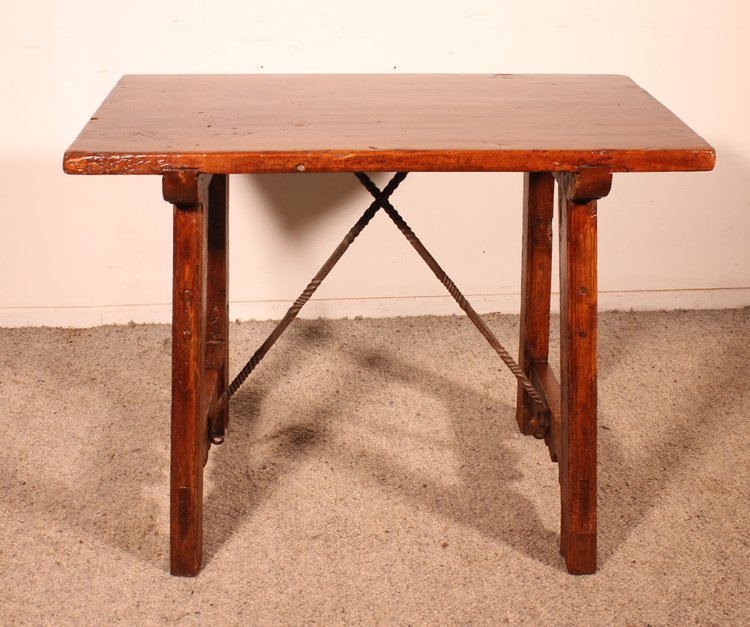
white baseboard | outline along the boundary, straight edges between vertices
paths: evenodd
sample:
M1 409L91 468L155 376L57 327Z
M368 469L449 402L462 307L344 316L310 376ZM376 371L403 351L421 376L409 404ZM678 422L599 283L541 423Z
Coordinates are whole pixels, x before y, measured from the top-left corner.
M171 305L161 304L85 307L0 308L0 327L44 326L65 327L90 327L111 324L146 323L169 323L171 319ZM599 292L599 307L600 311L621 310L728 309L750 307L750 288ZM299 314L301 318L333 318L414 316L423 315L448 315L460 313L459 308L449 295L359 299L312 299ZM230 315L232 320L264 320L281 318L293 301L231 302ZM519 313L520 295L466 295L478 312ZM557 293L552 297L552 312L559 312Z

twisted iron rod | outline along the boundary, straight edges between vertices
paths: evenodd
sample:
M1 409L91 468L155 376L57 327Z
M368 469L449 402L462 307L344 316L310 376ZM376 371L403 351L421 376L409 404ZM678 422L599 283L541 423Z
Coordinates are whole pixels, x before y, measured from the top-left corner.
M385 202L407 176L407 172L397 172L382 191L378 190L372 203L358 220L286 313L278 324L218 399L209 416L210 438L214 444L220 444L223 440L227 424L223 410L229 400L233 396L305 305L331 270Z
M529 379L523 369L519 366L450 278L423 244L388 199L407 176L407 172L397 172L381 192L366 173L356 172L356 176L362 184L374 197L373 201L293 304L278 324L222 394L212 408L210 417L211 441L215 444L222 444L227 424L223 410L228 402L295 318L339 260L381 207L384 210L440 281L517 379L529 397L541 411L542 424L535 437L544 437L549 427L550 409L546 401Z
M366 189L377 199L380 205L444 286L473 323L517 379L530 398L534 401L546 415L549 411L548 404L521 368L507 351L443 269L414 233L403 218L388 200L387 197L383 198L379 189L365 173L354 173Z

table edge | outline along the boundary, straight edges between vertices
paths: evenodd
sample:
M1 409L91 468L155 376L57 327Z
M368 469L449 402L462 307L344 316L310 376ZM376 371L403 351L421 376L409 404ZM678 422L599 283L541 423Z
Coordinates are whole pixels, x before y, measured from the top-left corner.
M520 172L543 171L555 172L574 171L588 167L606 167L616 172L709 171L715 167L715 150L707 145L693 149L583 150L401 150L383 151L363 150L193 153L139 153L67 151L63 159L63 170L69 174L86 174L90 175L123 174L137 175L158 174L171 170L188 169L209 173L234 174L306 172L399 171L423 171L446 172L457 171Z

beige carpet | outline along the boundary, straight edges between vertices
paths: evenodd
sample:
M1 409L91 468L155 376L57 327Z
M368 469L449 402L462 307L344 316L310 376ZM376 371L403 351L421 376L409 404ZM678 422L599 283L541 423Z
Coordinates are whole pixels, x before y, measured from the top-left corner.
M514 427L515 382L470 323L461 317L296 322L234 399L228 442L213 450L208 466L204 572L195 580L168 576L168 439L170 340L167 326L102 327L88 330L0 329L0 425L4 450L0 459L0 624L292 625L309 624L749 625L750 619L750 309L717 312L613 313L600 316L600 573L591 577L567 576L558 553L558 490L555 467L541 443L518 435ZM232 326L234 371L272 328L270 323L245 323ZM490 324L515 353L518 321L511 316L489 316Z

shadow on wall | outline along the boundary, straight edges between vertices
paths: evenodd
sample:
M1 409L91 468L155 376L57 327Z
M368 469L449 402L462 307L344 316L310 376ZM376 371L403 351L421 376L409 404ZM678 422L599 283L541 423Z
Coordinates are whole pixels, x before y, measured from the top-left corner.
M643 173L615 173L611 193L599 202L599 291L654 291L750 288L750 248L746 244L746 233L750 232L750 161L731 146L717 145L716 170L707 172ZM736 301L730 299L730 307L736 306ZM630 306L627 301L623 301L622 308Z
M258 209L271 214L286 234L293 237L306 231L311 225L327 214L338 211L347 206L351 199L361 195L362 203L362 211L373 201L352 173L305 173L274 174L236 175L232 177L232 185L239 189L239 193L254 192L261 196L261 205ZM384 185L391 176L387 173L376 173L371 177L380 186Z

